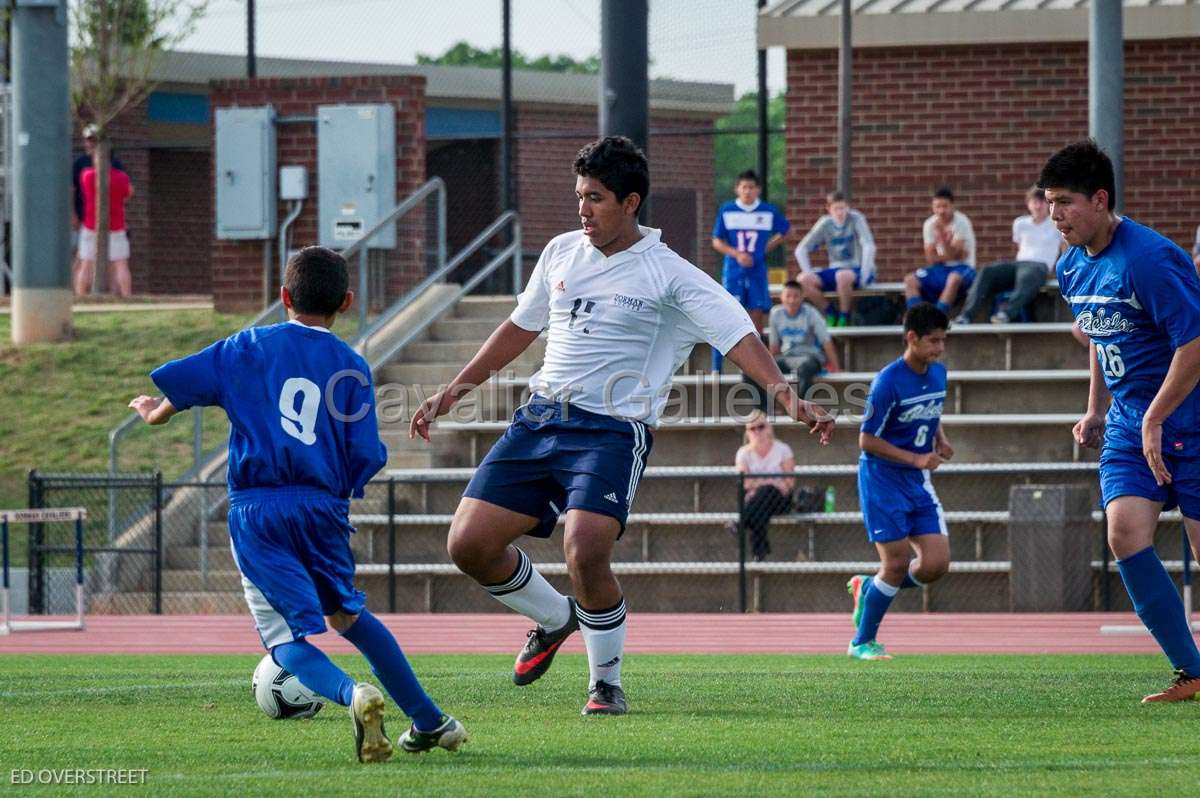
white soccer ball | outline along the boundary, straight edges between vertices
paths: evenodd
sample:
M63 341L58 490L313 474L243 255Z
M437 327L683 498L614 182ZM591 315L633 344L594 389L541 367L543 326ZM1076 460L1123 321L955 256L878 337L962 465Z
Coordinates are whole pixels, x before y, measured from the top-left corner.
M262 711L269 717L275 719L300 718L311 718L324 706L324 699L301 683L298 677L276 664L271 655L267 654L260 661L253 674L252 685L256 702Z

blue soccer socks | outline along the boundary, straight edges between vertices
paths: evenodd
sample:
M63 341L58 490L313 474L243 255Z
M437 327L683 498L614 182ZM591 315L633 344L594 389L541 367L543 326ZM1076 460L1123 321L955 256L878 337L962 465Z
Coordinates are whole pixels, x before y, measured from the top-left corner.
M1133 555L1118 561L1118 568L1137 615L1159 644L1173 667L1192 677L1200 676L1200 653L1195 642L1190 625L1175 585L1156 553L1152 545Z
M908 589L920 587L925 587L926 583L922 582L916 578L913 574L913 572L911 564L906 574L904 581L900 584L900 589Z
M376 617L364 609L355 622L341 635L360 650L371 666L372 671L392 698L413 721L418 730L430 731L438 728L443 722L443 713L423 689L394 637Z
M304 639L294 641L276 646L270 652L278 665L296 676L305 687L345 707L350 705L355 684L354 680L339 668L319 649Z
M883 581L876 574L871 580L861 600L862 605L862 613L856 634L851 645L859 645L875 640L880 623L900 588L890 585Z

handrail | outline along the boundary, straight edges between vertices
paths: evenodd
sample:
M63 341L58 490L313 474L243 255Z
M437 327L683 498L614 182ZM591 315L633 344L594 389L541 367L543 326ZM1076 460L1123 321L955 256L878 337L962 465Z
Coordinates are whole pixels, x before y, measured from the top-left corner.
M358 332L361 339L368 332L367 311L369 306L368 255L367 243L381 231L395 222L432 193L437 193L437 264L439 270L446 262L447 251L446 236L447 214L446 185L441 178L435 176L409 195L378 222L340 253L347 261L356 253L359 257L358 290L359 317Z
M442 280L457 268L500 231L510 221L514 223L514 234L518 243L520 238L519 225L519 217L515 211L507 211L491 223L449 261L423 279L360 333L361 352L365 358L370 338L421 296L428 288ZM519 257L514 267L520 270Z
M514 268L514 281L520 281L519 272L521 265L521 226L518 214L508 210L494 221L457 255L452 263L457 265L470 256L508 223L512 225L511 242L460 287L454 295L443 300L435 312L430 314L423 322L410 328L397 340L390 345L383 354L367 359L372 371L376 370L424 332L446 311L472 290L505 262L511 260ZM446 269L451 268L451 264L447 264ZM366 342L364 338L364 358Z

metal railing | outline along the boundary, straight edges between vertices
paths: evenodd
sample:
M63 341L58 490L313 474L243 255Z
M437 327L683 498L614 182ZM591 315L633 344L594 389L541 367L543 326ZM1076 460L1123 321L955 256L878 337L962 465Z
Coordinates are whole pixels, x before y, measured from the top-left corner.
M522 280L521 226L518 214L513 211L506 211L481 232L449 262L427 278L403 299L396 304L386 319L381 318L360 340L362 354L367 360L373 371L386 363L407 345L424 333L431 324L507 261L511 260L513 265L514 293L519 293ZM510 243L491 258L483 267L464 283L454 295L443 300L435 312L428 314L423 322L408 329L399 338L388 345L383 354L369 357L367 350L369 336L380 329L432 285L442 279L480 249L489 240L504 230L506 225L510 225Z
M437 211L436 274L442 272L447 256L446 232L447 216L446 187L441 178L434 177L408 196L390 212L341 253L347 261L357 253L358 259L358 302L359 308L358 333L361 340L368 332L367 313L369 305L368 242L389 226L394 224L431 194L437 194ZM406 294L405 298L414 296L425 290L432 282L427 278ZM394 305L383 314L392 317L398 312Z

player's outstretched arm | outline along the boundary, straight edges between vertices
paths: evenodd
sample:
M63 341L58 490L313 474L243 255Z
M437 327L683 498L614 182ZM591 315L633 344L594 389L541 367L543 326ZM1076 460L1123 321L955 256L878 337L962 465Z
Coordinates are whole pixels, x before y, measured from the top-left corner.
M1162 458L1162 427L1164 422L1192 392L1200 381L1200 338L1196 338L1176 350L1164 381L1143 418L1142 431L1143 453L1159 485L1169 484L1172 478Z
M416 410L410 423L409 438L414 438L417 434L429 441L428 426L438 417L445 414L465 395L488 380L494 373L502 369L528 348L539 335L540 331L527 330L509 320L504 320L482 346L479 351L446 388L428 399Z
M168 399L141 395L131 401L128 406L140 415L146 423L152 425L159 425L166 424L177 411Z
M1098 448L1102 444L1105 421L1104 415L1109 399L1109 394L1100 370L1095 344L1089 341L1088 348L1090 359L1089 399L1086 413L1073 428L1073 437L1078 444L1087 448Z
M865 452L875 456L921 469L934 470L941 465L944 459L937 451L921 454L900 448L883 439L865 432L860 432L859 439L860 448Z
M818 405L801 399L788 383L757 334L752 333L742 338L725 356L741 369L747 376L766 389L776 402L783 406L790 416L810 427L810 432L819 434L822 445L827 445L831 440L834 427L834 417Z

